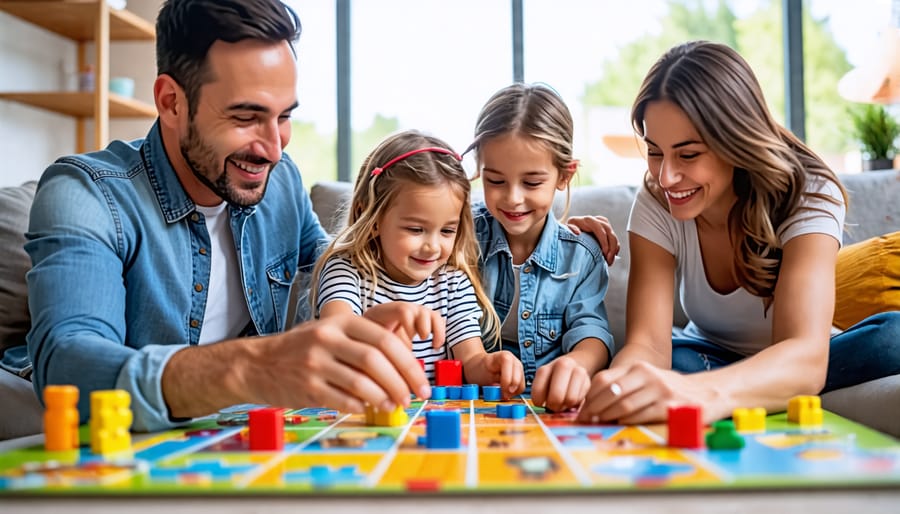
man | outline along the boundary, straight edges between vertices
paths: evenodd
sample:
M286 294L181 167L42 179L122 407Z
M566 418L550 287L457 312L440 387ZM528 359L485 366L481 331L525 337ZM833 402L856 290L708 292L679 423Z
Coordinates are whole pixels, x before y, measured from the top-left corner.
M282 333L292 278L297 267L312 264L324 235L294 163L282 152L290 137L290 114L297 105L293 43L301 29L295 13L278 0L167 0L157 18L157 77L153 91L159 116L145 140L111 143L104 151L61 158L46 170L35 197L26 247L34 266L27 276L32 327L27 340L37 395L49 384L74 384L81 389L79 408L82 422L88 417L90 390L120 388L131 393L135 430L155 430L238 403L262 403L281 406L324 405L358 413L366 402L385 408L408 404L411 391L428 398L428 382L405 342L376 322L357 316L306 323ZM400 306L400 316L419 324L431 315Z

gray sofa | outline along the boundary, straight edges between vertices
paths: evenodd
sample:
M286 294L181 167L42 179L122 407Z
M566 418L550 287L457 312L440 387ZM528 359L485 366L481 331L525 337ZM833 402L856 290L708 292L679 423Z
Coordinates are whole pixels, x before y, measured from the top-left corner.
M27 227L28 207L34 188L33 183L14 188L0 189L0 350L23 342L28 325L24 277L30 263L22 247L24 231ZM617 342L624 341L626 283L629 267L629 253L625 227L635 188L626 186L614 187L582 186L573 190L570 215L601 214L608 217L621 238L622 246L619 258L611 268L607 304L611 327ZM900 230L900 176L896 171L889 170L841 177L851 196L851 206L847 217L848 231L845 235L845 245L882 234ZM828 409L882 431L900 437L900 374L823 395L823 405ZM40 431L41 410L30 383L0 369L0 439L32 433ZM326 229L333 232L344 222L342 206L350 196L350 183L325 182L312 185L311 194L314 208ZM684 324L685 319L680 307L676 305L675 322ZM563 195L557 195L556 215L562 215Z

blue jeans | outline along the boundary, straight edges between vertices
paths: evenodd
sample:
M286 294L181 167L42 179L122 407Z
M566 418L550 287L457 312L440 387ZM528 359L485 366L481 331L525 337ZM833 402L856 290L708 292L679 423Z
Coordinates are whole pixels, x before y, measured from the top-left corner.
M900 373L900 311L891 311L871 316L831 338L827 378L823 393ZM705 340L676 334L673 338L672 369L685 373L692 373L720 368L740 360L745 357Z

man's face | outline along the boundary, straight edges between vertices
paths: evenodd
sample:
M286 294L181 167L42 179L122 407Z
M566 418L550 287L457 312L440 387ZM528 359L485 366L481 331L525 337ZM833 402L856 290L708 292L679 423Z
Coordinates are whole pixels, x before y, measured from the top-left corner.
M286 42L274 44L247 40L237 43L216 42L210 49L208 56L212 80L201 87L197 107L193 118L188 121L179 140L181 154L193 173L192 178L182 177L186 190L198 205L215 205L224 200L240 206L252 206L262 200L271 170L281 160L281 152L290 140L290 113L296 106L296 67L290 47Z

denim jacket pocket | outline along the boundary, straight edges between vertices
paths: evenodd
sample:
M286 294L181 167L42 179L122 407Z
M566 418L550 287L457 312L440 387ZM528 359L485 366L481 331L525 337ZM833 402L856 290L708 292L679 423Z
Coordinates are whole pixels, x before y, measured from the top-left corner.
M551 352L559 346L563 328L563 314L558 314L549 313L547 314L538 314L538 328L537 347L535 350L536 356L541 356Z
M290 294L290 290L296 271L296 266L298 257L298 253L295 252L284 256L266 268L266 273L273 304L275 324L276 330L284 330L285 324Z

